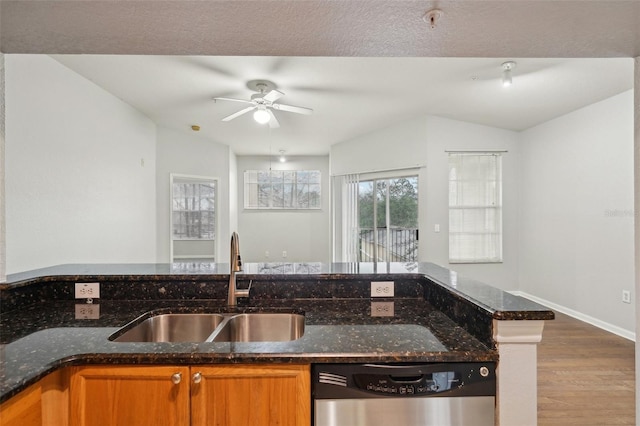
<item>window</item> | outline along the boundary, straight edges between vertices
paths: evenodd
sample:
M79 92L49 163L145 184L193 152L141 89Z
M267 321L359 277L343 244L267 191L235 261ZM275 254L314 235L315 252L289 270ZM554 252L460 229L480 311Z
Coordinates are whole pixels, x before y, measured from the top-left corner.
M502 261L502 208L501 204L502 190L501 153L449 153L449 262L454 263L496 263Z
M418 170L413 168L408 170L371 173L363 175L355 174L333 176L333 211L334 215L333 234L333 258L335 262L416 262L418 257Z
M359 246L359 252L358 261L364 262L379 261L404 262L418 261L418 176L413 176L376 179L359 181L358 188Z
M213 240L215 237L215 182L173 182L173 235L174 239L186 240L194 239L199 240Z
M250 170L244 172L244 209L320 209L321 181L321 172L317 170L275 171L268 171Z
M172 261L177 259L186 260L192 260L196 259L214 261L215 257L216 231L216 208L217 182L215 178L171 174L171 225L170 250Z

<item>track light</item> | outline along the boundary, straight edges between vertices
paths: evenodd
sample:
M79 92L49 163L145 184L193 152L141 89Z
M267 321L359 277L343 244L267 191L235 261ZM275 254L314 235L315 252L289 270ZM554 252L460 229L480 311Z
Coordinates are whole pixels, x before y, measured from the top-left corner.
M282 150L279 150L280 154L279 161L283 163L286 162L286 156L285 158L284 153L286 151Z
M264 124L268 123L270 119L270 115L269 113L264 106L259 106L253 114L253 117L256 122L260 124Z
M512 71L516 66L516 62L512 61L507 61L509 62L504 62L502 65L503 72L502 81L503 87L508 87L512 85L513 84L512 75Z

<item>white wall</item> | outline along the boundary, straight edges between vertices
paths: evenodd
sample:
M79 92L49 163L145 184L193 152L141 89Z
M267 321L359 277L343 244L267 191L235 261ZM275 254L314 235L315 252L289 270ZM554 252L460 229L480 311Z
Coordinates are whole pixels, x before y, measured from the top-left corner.
M426 144L427 144L426 189L420 195L425 195L425 208L421 214L421 228L423 237L421 243L421 259L447 267L464 275L490 284L505 290L516 290L518 285L518 214L520 173L518 168L519 158L519 134L512 131L432 116L426 118L427 127ZM448 264L448 157L447 150L503 150L502 164L503 182L503 262L483 264ZM441 233L434 233L434 224L441 224Z
M105 262L155 262L155 125L151 120L104 90L45 55L5 55L6 79L6 138L5 143L7 272L11 273L55 264Z
M5 65L4 54L0 52L0 283L6 281L6 243L5 220Z
M426 124L424 117L419 117L414 119L398 123L383 129L340 143L331 146L330 155L330 172L332 176L353 173L362 173L375 171L390 170L424 166L427 156L427 146L425 142Z
M244 199L243 176L245 170L269 170L270 164L268 156L237 156L238 207L238 227L242 257L244 262L331 262L331 227L329 161L328 156L311 156L289 157L287 163L280 163L276 160L271 164L272 170L321 170L322 196L320 210L282 210L276 211L254 210L245 210L243 206ZM282 251L287 251L287 258L282 257ZM269 258L264 254L269 251Z
M640 55L634 61L634 144L634 199L635 213L640 212ZM635 221L635 234L634 238L635 244L635 297L633 298L636 308L640 302L640 221ZM635 351L636 407L636 424L640 424L640 339L636 339ZM640 309L636 309L636 316L635 329L640 331Z
M229 173L230 155L228 146L214 142L195 133L180 132L158 126L156 157L157 156L156 184L157 188L157 245L158 262L165 263L170 261L170 173L218 178L218 204L216 254L217 262L228 263L228 242L230 238L229 224L230 220L229 179Z
M522 291L630 331L635 331L634 305L621 303L622 290L634 291L633 132L633 91L628 91L527 130L522 134L521 161L520 271L519 278Z
M229 150L229 228L230 232L237 231L238 229L238 195L239 187L238 182L237 159L236 155L233 151Z
M433 262L457 271L464 275L478 279L507 290L517 289L517 249L518 157L517 133L511 131L432 116L423 116L332 146L331 151L331 174L357 173L385 169L399 169L419 166L419 221L420 235L419 260ZM507 150L503 157L504 241L504 262L499 264L454 265L448 264L448 163L446 150ZM434 224L440 224L440 233L434 232Z

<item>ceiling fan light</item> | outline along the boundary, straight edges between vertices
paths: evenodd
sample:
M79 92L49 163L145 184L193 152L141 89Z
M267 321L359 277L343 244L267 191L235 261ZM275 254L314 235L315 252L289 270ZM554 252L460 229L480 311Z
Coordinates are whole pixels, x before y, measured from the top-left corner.
M267 109L258 109L253 113L253 117L256 122L260 124L264 124L268 123L270 119L270 114L265 110Z

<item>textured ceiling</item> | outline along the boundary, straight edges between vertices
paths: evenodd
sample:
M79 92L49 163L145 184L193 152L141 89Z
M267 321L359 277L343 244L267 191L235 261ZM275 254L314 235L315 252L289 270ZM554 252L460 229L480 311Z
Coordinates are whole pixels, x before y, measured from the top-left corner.
M116 78L76 61L65 63L133 105L163 125L183 129L195 121L202 126L204 135L231 145L240 153L252 151L251 145L258 131L247 126L240 128L237 120L222 128L217 118L233 111L229 105L211 105L210 96L249 97L243 83L252 78L271 78L286 92L283 102L312 107L316 111L312 117L284 116L274 144L286 150L302 149L307 153L326 152L327 145L421 113L430 113L518 130L552 117L551 113L563 113L628 88L630 75L622 73L622 81L608 81L619 75L606 66L593 68L602 74L597 82L588 76L568 76L581 67L573 63L519 59L517 90L510 95L495 93L489 83L501 61L516 58L626 58L640 56L640 1L634 0L449 0L425 1L379 0L256 0L161 0L0 0L0 51L7 53L163 55L184 55L177 58L147 57L149 65L157 60L179 73L172 77L157 75L158 81L171 81L153 94L155 79L135 85L119 77L128 70L111 69ZM439 65L423 70L421 75L399 63L393 69L381 64L360 68L367 61L359 61L341 71L278 57L334 57L375 57L496 58L486 63L460 63L446 74ZM261 56L253 68L236 58L233 66L213 61L212 56ZM444 13L433 30L421 19L426 11L436 6ZM472 74L480 74L480 81L470 82ZM293 143L302 139L303 134L308 146ZM190 75L191 81L181 81L182 75ZM566 87L561 82L577 79Z
M306 56L420 56L443 57L632 57L640 56L640 2L635 0L513 0L493 1L471 0L409 1L395 0L341 1L313 0L228 1L208 0L189 1L99 0L44 1L2 0L1 5L0 50L6 53L75 53ZM423 13L435 5L444 12L435 30L430 30L422 19Z

